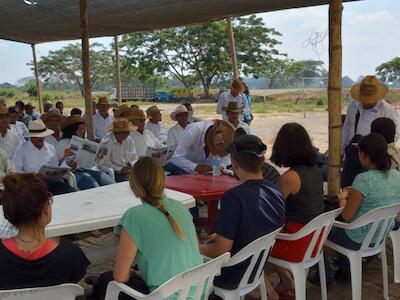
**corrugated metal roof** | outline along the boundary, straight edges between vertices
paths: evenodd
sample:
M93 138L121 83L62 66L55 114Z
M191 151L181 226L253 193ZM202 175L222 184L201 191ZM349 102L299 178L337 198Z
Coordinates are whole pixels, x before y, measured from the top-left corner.
M192 24L221 19L230 16L237 16L263 12L325 4L329 3L329 0L89 0L89 31L91 37L112 36L119 34L151 30ZM54 41L80 39L79 0L0 0L0 38L15 41L33 44Z

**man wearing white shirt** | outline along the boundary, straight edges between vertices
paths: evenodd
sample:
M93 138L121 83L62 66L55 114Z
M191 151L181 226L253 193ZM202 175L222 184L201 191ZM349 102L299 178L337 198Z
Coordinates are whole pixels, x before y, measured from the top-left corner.
M246 133L246 134L250 134L250 126L246 123L240 120L239 117L243 112L243 108L239 107L238 106L237 102L229 102L227 106L222 108L226 113L228 118L228 123L233 127L235 131L239 128L243 128Z
M21 145L16 151L13 160L15 167L18 172L33 173L39 172L40 168L45 165L53 167L59 167L59 160L58 162L56 151L54 147L44 141L45 137L53 133L52 129L48 129L41 119L29 122L29 132L28 136L30 140ZM55 195L73 192L73 188L63 181L54 181L44 178L50 192Z
M238 105L238 107L244 107L244 114L250 114L250 108L247 99L246 95L242 93L243 86L240 80L234 79L231 84L231 87L229 91L224 92L220 94L217 105L216 112L221 115L223 120L226 121L228 120L226 113L222 108L227 106L229 102L236 102ZM244 118L243 112L240 116L240 119L243 120Z
M221 168L230 165L230 157L227 150L227 146L232 142L234 133L232 126L225 122L220 120L215 120L213 121L201 121L188 125L181 141L176 148L170 161L165 167L166 171L170 172L174 175L180 175L190 173L194 173L207 174L212 172L212 164L213 160L219 160Z
M167 139L168 135L168 129L165 125L161 123L162 118L161 111L156 105L149 107L146 111L147 117L149 118L149 122L146 124L145 129L147 129L151 131L154 135L160 142L165 143Z
M117 118L109 129L111 133L102 139L100 147L100 160L99 165L114 169L115 175L115 181L118 182L126 181L128 178L129 170L138 157L136 151L133 139L129 136L130 132L134 130L133 126L129 122L127 118Z
M369 134L371 129L371 124L375 119L385 117L392 119L396 125L396 134L395 141L399 140L399 118L395 108L384 100L384 98L388 92L388 87L383 84L374 76L366 76L359 84L353 85L350 91L350 95L354 100L350 104L347 110L346 118L342 130L342 150L351 143L352 138L357 134L362 136Z
M8 108L9 118L10 118L10 122L9 126L10 130L17 134L20 138L21 144L24 143L29 132L28 128L26 126L23 122L19 121L18 120L18 114L16 110L15 106L12 106Z
M53 134L46 136L45 141L46 142L56 147L56 146L59 140L60 142L61 136L60 125L64 118L59 112L57 109L51 109L50 111L42 115L41 118L45 124L49 129L53 130Z
M9 129L10 121L8 110L6 107L2 106L0 108L0 148L4 151L6 152L8 159L12 159L13 156L15 151L19 146L21 143L21 139L19 135L13 131Z
M187 127L188 123L189 113L185 105L179 105L170 115L170 116L172 120L177 122L176 125L169 129L168 133L167 144L169 146L174 146L178 145L178 144L182 138L186 127Z
M103 96L104 97L99 97L99 99L97 105L97 111L93 116L94 135L96 140L100 140L108 134L107 129L110 125L111 126L114 120L114 117L109 114L109 110L110 106L109 102L107 98Z
M127 116L128 120L136 127L136 130L130 132L130 137L133 139L138 157L142 156L146 156L146 148L149 147L155 148L164 146L154 135L150 130L145 129L145 123L146 117L143 110L138 109L134 108L130 108L130 112Z

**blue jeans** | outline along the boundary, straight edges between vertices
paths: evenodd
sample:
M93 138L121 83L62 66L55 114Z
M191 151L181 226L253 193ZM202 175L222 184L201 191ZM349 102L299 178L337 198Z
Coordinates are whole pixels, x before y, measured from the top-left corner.
M101 186L107 185L113 183L112 179L109 175L104 172L100 171L86 170L87 169L83 170L78 170L74 172L77 182L78 187L80 190L84 190Z

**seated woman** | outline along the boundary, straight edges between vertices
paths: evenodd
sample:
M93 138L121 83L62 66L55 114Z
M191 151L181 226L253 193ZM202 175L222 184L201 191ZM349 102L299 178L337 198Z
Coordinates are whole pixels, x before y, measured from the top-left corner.
M358 145L359 151L359 159L362 165L367 171L357 175L351 187L346 187L339 198L339 206L344 208L341 215L345 221L351 222L362 216L371 210L376 208L394 204L400 204L399 196L400 192L400 173L396 170L391 168L391 157L388 153L388 145L384 138L380 134L372 133L361 139ZM345 230L337 228L333 228L328 239L340 245L349 249L356 250L360 249L362 243L367 233L368 227L351 230ZM337 257L341 274L349 270L348 262L346 257L341 255ZM327 271L327 280L333 281L336 272L328 266Z
M321 174L317 164L317 157L310 138L306 130L300 125L296 123L287 123L280 129L273 147L271 159L277 166L290 168L279 178L278 184L286 200L286 223L284 229L285 232L291 234L297 232L313 219L324 212L323 191L323 182ZM271 252L271 256L293 262L298 262L302 260L311 240L311 235L296 241L290 241L278 240L275 244ZM276 267L281 282L275 287L276 293L273 291L269 291L270 299L278 299L278 294L283 298L289 298L294 297L294 282L287 269Z
M212 172L212 163L216 160L220 161L220 167L226 167L231 164L229 154L226 147L232 142L234 135L233 127L226 122L221 120L214 120L212 121L200 121L192 124L187 127L181 140L174 152L171 159L164 169L174 175L181 175L191 173L195 173L206 174Z
M0 270L4 270L0 275L0 290L50 286L65 283L76 283L82 279L85 274L89 262L82 250L72 243L58 243L53 240L47 239L45 235L45 226L50 223L52 215L52 197L47 189L46 184L40 175L32 173L11 173L4 178L4 202L3 207L4 217L19 230L18 234L14 237L2 240L0 244Z
M45 143L45 138L53 133L53 130L47 128L41 119L29 122L28 126L29 132L28 136L29 140L23 144L16 150L13 161L15 168L18 172L22 172L29 173L33 172L38 173L42 166L46 165L52 167L59 167L59 163L54 146L46 142ZM53 195L68 193L76 191L63 180L54 180L49 178L45 178L46 183L49 190Z
M57 143L56 147L57 157L61 165L66 159L68 162L68 158L74 154L69 147L72 137L76 136L80 138L84 138L85 130L85 122L79 115L73 115L68 117L61 123L62 139ZM79 168L79 169L74 171L75 176L77 181L78 189L83 190L106 185L111 184L115 181L106 173L101 171L91 170ZM74 164L71 161L70 164Z
M112 280L124 283L143 293L149 293L177 274L201 264L203 260L199 252L198 240L192 218L187 208L181 203L164 196L165 180L164 172L157 162L148 157L142 157L134 164L133 169L129 176L129 182L132 190L137 197L141 199L143 204L131 208L125 213L120 222L122 229L113 273L104 273L100 278L95 290L98 294L99 299L104 299L108 282ZM131 267L135 260L139 268L140 275L131 271ZM127 299L120 296L120 299Z

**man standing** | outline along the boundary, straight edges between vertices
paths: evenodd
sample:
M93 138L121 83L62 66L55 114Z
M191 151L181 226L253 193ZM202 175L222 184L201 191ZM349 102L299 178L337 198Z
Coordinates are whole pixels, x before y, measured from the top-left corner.
M237 102L238 106L244 108L244 113L246 114L250 114L250 109L248 104L247 97L242 92L243 87L242 82L237 79L233 79L230 90L222 93L219 97L216 110L217 114L222 115L222 119L227 122L228 118L225 112L222 108L227 106L229 102ZM241 112L240 120L244 120L244 114Z
M358 134L363 136L369 134L371 131L371 124L375 119L385 117L392 119L396 125L396 136L395 140L399 140L399 118L395 108L384 100L384 99L388 92L388 87L383 84L374 76L366 76L361 82L361 83L353 85L350 91L350 95L354 100L349 104L346 117L342 131L342 150L351 143L353 137Z
M146 124L145 129L147 129L151 131L160 142L164 143L167 141L168 135L168 129L165 125L161 123L162 118L161 111L156 105L149 107L146 111L147 117L149 118L149 122Z
M168 133L167 144L169 146L175 146L179 143L183 136L186 127L187 127L188 123L189 113L185 105L180 105L169 115L172 120L177 122L176 125L169 129Z
M246 123L240 120L239 117L243 112L243 108L242 107L238 107L238 103L236 102L229 102L227 106L228 107L223 107L222 110L225 111L228 118L228 123L233 127L235 131L239 128L243 128L246 133L246 134L250 134L250 126Z
M110 106L108 99L104 96L100 97L97 104L97 112L94 114L93 119L94 132L95 138L96 140L100 140L107 135L107 128L113 123L114 119L114 117L109 114L109 110Z
M2 106L1 108L0 106L0 148L6 153L8 158L11 159L13 158L15 150L18 148L21 143L21 139L19 135L13 131L9 130L10 120L8 110L6 107Z

